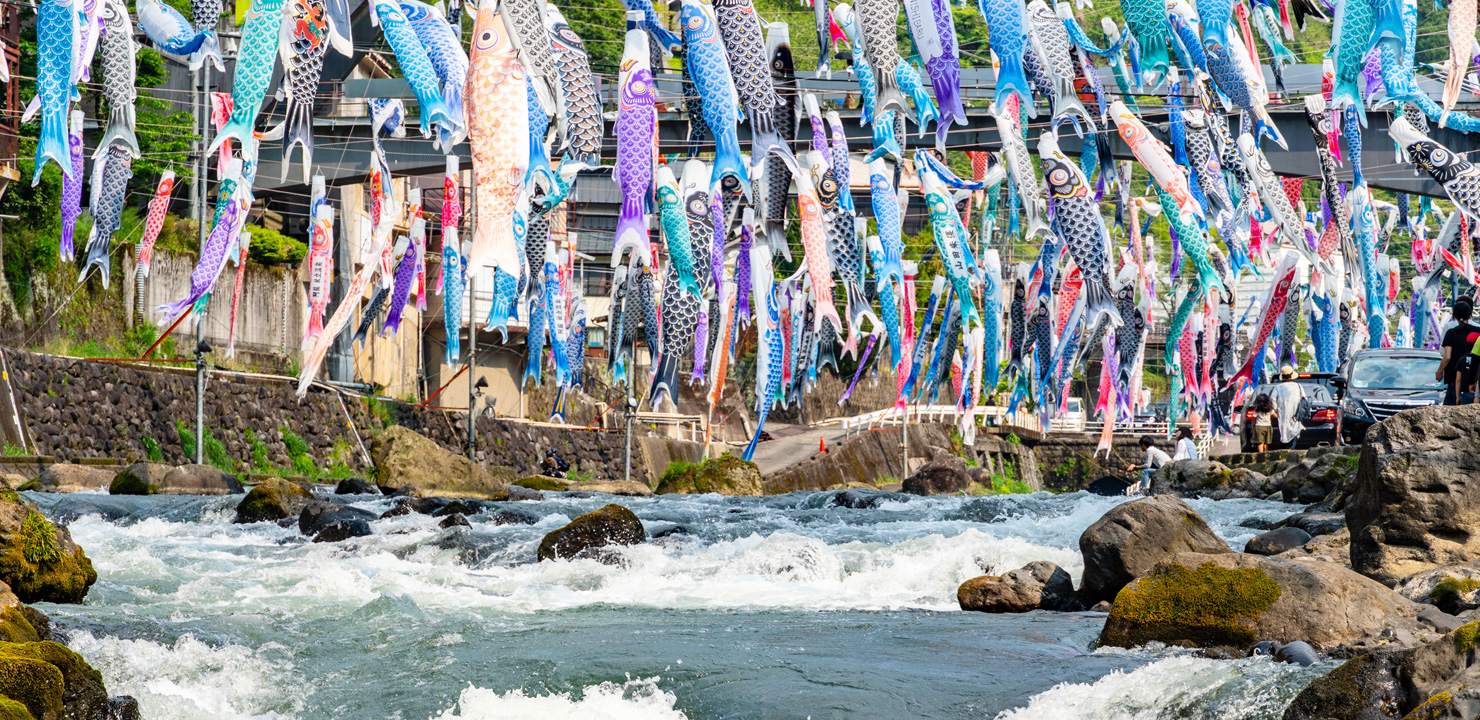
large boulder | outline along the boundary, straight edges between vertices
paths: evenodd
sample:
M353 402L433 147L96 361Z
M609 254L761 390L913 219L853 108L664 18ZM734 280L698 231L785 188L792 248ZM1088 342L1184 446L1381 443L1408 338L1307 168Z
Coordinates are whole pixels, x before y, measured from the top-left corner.
M1442 718L1471 718L1480 716L1480 653L1476 650L1480 635L1480 622L1471 622L1449 632L1444 636L1416 647L1378 650L1358 655L1306 687L1292 702L1283 715L1284 720L1325 720L1330 717L1345 720L1388 720L1392 718L1423 720Z
M1433 568L1480 559L1480 484L1474 481L1480 474L1480 403L1455 407L1436 406L1406 410L1378 424L1370 431L1361 452L1355 485L1344 512L1352 535L1351 561L1355 570L1390 585L1407 576Z
M1231 553L1227 544L1212 531L1201 517L1181 499L1168 495L1159 495L1131 501L1114 507L1084 531L1079 539L1079 547L1084 559L1080 596L1085 605L1112 600L1121 589L1162 560L1183 552L1208 553Z
M1102 645L1134 647L1151 642L1202 647L1231 646L1247 651L1259 640L1305 641L1320 651L1376 643L1385 630L1419 632L1418 606L1378 583L1342 567L1315 561L1296 561L1239 553L1181 553L1161 562L1118 592L1099 640Z
M644 483L634 480L604 480L582 481L570 478L557 478L540 475L534 475L515 480L509 486L510 500L517 500L522 498L537 499L515 494L520 491L528 492L539 491L600 493L625 496L650 496L654 494L654 490ZM725 494L749 494L742 492L722 493Z
M109 487L110 495L222 495L243 493L243 488L235 477L213 466L190 464L174 467L157 463L137 463L126 468L115 475Z
M0 642L0 718L19 720L25 718L36 720L108 720L113 703L108 696L100 673L86 663L80 655L55 642L40 641L22 643Z
M513 477L511 470L496 474L462 456L449 452L431 440L405 427L392 425L373 439L371 452L375 467L376 485L395 487L411 487L426 494L501 500L508 498L507 482Z
M1211 497L1217 499L1240 497L1262 497L1269 493L1267 479L1261 474L1246 468L1230 468L1216 461L1194 459L1171 462L1156 470L1151 479L1151 489L1154 494L1172 494L1182 497Z
M966 490L971 485L975 478L961 458L949 453L939 452L913 474L903 481L901 492L917 495L943 495L958 494Z
M737 496L763 496L762 476L757 465L726 452L718 458L712 458L696 464L672 464L659 481L656 493L699 494L714 493ZM584 487L570 487L573 491Z
M644 542L647 536L641 522L631 510L619 505L609 504L599 509L577 517L571 523L549 533L543 538L537 553L539 560L570 559L610 545L634 545Z
M313 492L302 485L278 478L268 478L251 490L237 506L236 523L252 523L266 521L276 521L298 516L306 505L314 500Z
M109 493L115 495L149 495L157 493L165 478L175 467L164 463L141 462L130 465L117 472L112 478L108 487Z
M80 603L97 577L90 561L66 528L54 525L32 504L26 501L13 491L0 491L0 580L9 585L20 601L30 603L37 602Z
M32 491L64 493L107 490L115 472L114 467L97 466L63 463L46 466L35 480L19 485L20 489Z
M1336 448L1314 448L1306 452L1304 456L1287 462L1268 476L1271 490L1280 492L1283 500L1288 503L1309 504L1329 499L1331 508L1339 510L1344 507L1356 475L1359 448L1340 447Z
M1284 527L1261 534L1249 540L1245 547L1244 552L1252 554L1269 556L1283 553L1303 546L1312 539L1311 535L1305 531L1294 527Z
M999 576L983 576L967 580L958 589L958 602L962 610L998 613L1015 613L1041 609L1068 611L1077 609L1072 580L1068 573L1053 563L1045 561L1035 561L1024 567Z
M1288 550L1280 554L1282 558L1291 560L1306 559L1331 563L1344 567L1350 567L1349 553L1351 538L1349 531L1342 527L1337 533L1315 536L1301 547Z

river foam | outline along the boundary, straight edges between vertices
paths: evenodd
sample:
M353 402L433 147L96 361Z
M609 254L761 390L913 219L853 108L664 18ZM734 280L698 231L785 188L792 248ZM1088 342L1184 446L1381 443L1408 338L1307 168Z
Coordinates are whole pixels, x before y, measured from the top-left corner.
M660 677L627 680L623 683L607 682L583 688L578 698L572 698L572 693L528 694L521 688L502 693L472 686L462 691L456 706L436 716L435 720L548 720L555 717L570 720L688 720L688 716L675 708L677 696L658 687Z
M1145 707L1216 707L1219 687L1238 687L1227 666L1190 658L1091 651L1102 616L1048 613L1005 616L959 613L955 591L965 579L1049 559L1079 577L1078 535L1122 499L1078 494L970 498L875 495L831 492L756 498L701 496L629 498L563 496L498 506L528 523L499 525L486 512L471 516L472 527L440 529L437 518L415 514L372 521L373 535L339 543L309 543L293 526L230 523L237 498L68 496L28 494L86 548L101 578L83 606L45 606L65 635L103 674L111 692L137 696L150 718L286 718L676 717L995 717L1083 717L1086 707L1123 707L1120 717L1151 717ZM535 549L545 533L612 501L633 509L654 539L613 551L609 559L535 562ZM1248 527L1289 514L1292 507L1266 501L1192 501L1216 532L1237 548L1257 531ZM1243 674L1272 682L1245 686L1250 694L1277 695L1304 684L1266 663ZM378 514L391 506L387 498L354 497L347 502Z

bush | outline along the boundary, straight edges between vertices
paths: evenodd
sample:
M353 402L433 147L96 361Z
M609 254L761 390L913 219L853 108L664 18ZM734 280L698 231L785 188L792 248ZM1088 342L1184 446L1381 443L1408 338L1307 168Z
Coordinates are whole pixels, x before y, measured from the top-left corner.
M249 261L268 266L282 265L297 266L308 252L307 244L275 231L252 224L246 224L245 229L251 236L249 247Z
M160 447L158 443L154 438L145 436L140 440L145 448L146 458L152 462L163 462L164 458Z

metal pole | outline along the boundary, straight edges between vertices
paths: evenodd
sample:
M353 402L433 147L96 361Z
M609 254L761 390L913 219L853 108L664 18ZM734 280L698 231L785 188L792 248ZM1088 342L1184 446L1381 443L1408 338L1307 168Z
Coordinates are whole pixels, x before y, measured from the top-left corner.
M207 238L206 220L208 201L205 156L209 114L205 107L209 84L209 67L202 67L193 103L198 124L195 187L199 200L198 237L200 255L204 257ZM196 390L196 464L204 464L204 417L205 359L202 353L206 315L204 307L196 316L196 363L197 367Z
M626 420L626 434L624 480L630 482L631 476L632 438L636 403L632 395L632 378L627 381Z
M470 314L469 353L468 361L469 369L468 411L467 424L468 450L468 459L475 462L475 407L476 403L475 388L477 372L476 355L477 350L476 303L475 286L476 272L469 272L467 293Z

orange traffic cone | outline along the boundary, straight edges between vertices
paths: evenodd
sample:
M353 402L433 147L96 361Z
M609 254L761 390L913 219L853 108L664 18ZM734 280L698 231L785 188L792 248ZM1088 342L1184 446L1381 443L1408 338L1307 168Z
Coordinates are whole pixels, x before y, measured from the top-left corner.
M825 436L821 436L819 439L819 452L823 454L827 454L828 452L825 443Z

